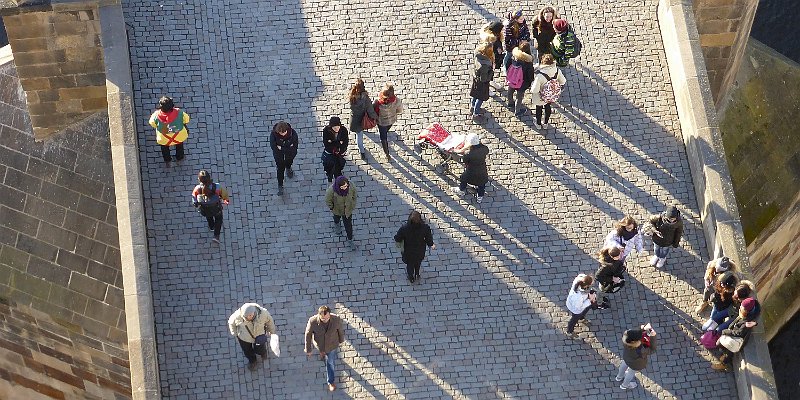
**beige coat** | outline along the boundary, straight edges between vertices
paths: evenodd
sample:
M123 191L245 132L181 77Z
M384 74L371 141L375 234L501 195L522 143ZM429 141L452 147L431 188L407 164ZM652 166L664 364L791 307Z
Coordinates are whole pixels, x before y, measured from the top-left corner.
M264 334L276 334L276 328L273 319L270 314L266 309L255 303L245 303L229 317L228 324L230 333L245 342L251 343L255 343L255 337ZM256 306L258 311L253 321L247 321L244 316L245 310L250 306Z
M377 124L381 126L389 126L395 124L399 115L404 111L403 105L399 97L396 97L396 100L394 102L387 104L380 104L377 100L373 103L378 107L378 119Z
M532 102L534 106L544 106L546 103L541 98L539 94L543 85L547 82L547 78L538 72L540 71L549 76L554 77L558 73L556 80L563 86L566 84L566 79L562 71L561 72L555 64L545 66L539 65L536 66L536 71L533 83L531 87L531 92Z
M331 313L331 317L327 324L323 324L320 320L318 315L314 315L309 320L305 332L305 351L309 354L312 350L312 344L323 353L327 353L338 348L340 344L344 341L344 332L341 318L336 315Z

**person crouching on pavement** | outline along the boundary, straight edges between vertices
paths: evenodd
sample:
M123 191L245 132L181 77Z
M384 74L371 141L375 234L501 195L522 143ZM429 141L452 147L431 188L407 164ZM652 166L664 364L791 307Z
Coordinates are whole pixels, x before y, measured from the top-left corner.
M606 293L615 293L621 289L625 283L624 275L625 269L624 260L622 257L622 252L619 248L613 247L605 247L597 255L600 265L595 275L599 283L600 290Z
M485 145L481 144L481 139L479 135L473 133L468 135L465 141L466 145L459 151L464 153L462 159L465 168L460 177L459 187L452 187L453 192L461 196L466 195L467 184L476 186L477 190L477 202L481 203L485 194L485 187L489 180L486 159L489 153L489 149Z

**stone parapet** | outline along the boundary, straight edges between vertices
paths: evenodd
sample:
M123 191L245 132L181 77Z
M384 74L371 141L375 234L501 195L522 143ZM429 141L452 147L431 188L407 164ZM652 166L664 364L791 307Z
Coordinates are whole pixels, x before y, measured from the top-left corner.
M692 0L659 0L658 16L682 131L701 213L702 224L708 246L708 257L713 258L726 255L739 265L744 275L748 278L752 277L736 201L727 165L712 95L712 90L701 49L702 36L697 29L692 8ZM736 356L736 379L739 398L761 400L778 398L769 353L764 335L763 320L750 335L747 345ZM718 0L714 3L727 4L729 0Z

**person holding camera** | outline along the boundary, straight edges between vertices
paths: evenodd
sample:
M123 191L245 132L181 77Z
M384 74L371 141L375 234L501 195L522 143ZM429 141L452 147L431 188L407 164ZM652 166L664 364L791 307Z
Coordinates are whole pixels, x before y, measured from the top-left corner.
M567 325L567 334L575 338L574 328L578 321L583 321L585 325L589 325L589 320L584 318L590 309L607 308L606 303L598 304L596 292L590 288L594 281L592 276L584 274L579 274L573 281L567 299L566 304L568 309L572 315L570 320Z
M649 355L656 351L656 332L649 323L640 327L640 329L630 329L625 331L622 336L623 348L622 362L615 378L617 382L621 382L620 389L627 390L635 388L639 385L634 380L636 371L642 370L646 367Z

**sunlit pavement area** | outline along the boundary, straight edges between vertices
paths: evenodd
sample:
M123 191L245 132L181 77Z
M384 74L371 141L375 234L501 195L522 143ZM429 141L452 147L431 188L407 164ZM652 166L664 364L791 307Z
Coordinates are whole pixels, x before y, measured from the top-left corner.
M566 0L555 8L573 24L584 45L583 54L563 71L569 81L547 131L535 132L531 113L517 119L497 95L485 104L490 121L482 127L467 121L472 52L485 19L506 11L507 2L347 1L205 1L159 2L125 0L123 4L130 41L155 309L162 396L173 399L466 398L475 399L736 398L734 375L710 370L708 353L698 344L700 319L691 312L700 294L706 249L655 13L655 2ZM353 140L345 172L358 190L359 204L354 216L356 250L335 230L323 199L327 183L321 164L321 130L332 115L349 121L347 93L356 77L363 77L373 99L384 82L393 82L407 109L390 133L393 163L384 161L375 129L367 135L368 163L360 160ZM565 336L567 290L576 273L595 273L594 255L614 222L628 212L642 222L671 203L684 213L685 237L661 271L647 265L652 243L646 239L646 254L630 256L628 285L610 297L612 309L590 312L591 327L578 326L578 339ZM413 144L420 130L436 120L454 133L479 133L490 150L491 184L482 203L450 193L457 176L436 170L436 154L415 152ZM274 315L282 343L282 357L271 357L255 372L248 371L240 348L225 326L229 314L248 300L261 303ZM347 339L340 354L337 392L326 392L323 363L302 353L306 319L327 303L345 320ZM186 160L166 167L147 121L162 94L168 94L192 116ZM432 226L437 247L423 264L421 283L409 284L392 238L412 209L420 210ZM649 321L659 331L660 349L637 379L641 387L624 392L614 380L621 353L621 332ZM232 203L226 210L221 245L213 244L204 219L191 206L189 195L203 167L232 192ZM287 180L285 196L277 196L276 174L268 140L273 124L285 119L299 132L301 142L293 179ZM541 5L523 1L530 22Z

